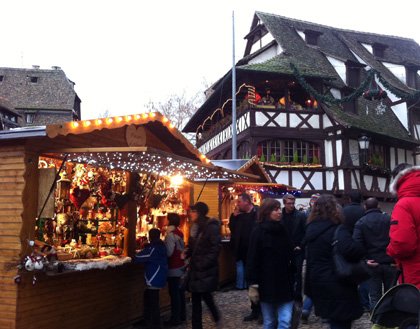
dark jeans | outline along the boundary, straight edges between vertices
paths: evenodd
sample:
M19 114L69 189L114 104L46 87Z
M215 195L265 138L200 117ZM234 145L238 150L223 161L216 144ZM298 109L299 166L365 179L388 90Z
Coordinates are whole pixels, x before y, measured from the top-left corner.
M352 321L338 321L330 319L329 321L330 327L330 329L351 329L351 327Z
M171 316L170 321L176 323L186 320L186 308L185 291L180 288L180 277L168 277L168 287L169 293L171 300Z
M192 292L192 329L203 329L202 322L202 304L201 302L203 299L209 309L215 322L218 322L220 319L220 314L218 309L214 302L213 296L210 292L200 293L196 292Z
M370 301L369 294L369 280L366 280L359 284L358 289L360 302L364 309L370 311L371 311Z
M294 295L295 300L303 301L302 300L302 283L303 279L302 278L302 274L304 257L303 252L299 251L294 253L294 260L296 268L295 281L295 297Z
M373 309L383 294L387 291L394 285L397 274L397 268L389 265L390 264L380 264L379 266L369 269L372 275L369 281L369 292L371 309Z
M160 312L159 297L159 293L160 289L145 289L144 294L144 310L143 314L146 324L151 328L160 328Z

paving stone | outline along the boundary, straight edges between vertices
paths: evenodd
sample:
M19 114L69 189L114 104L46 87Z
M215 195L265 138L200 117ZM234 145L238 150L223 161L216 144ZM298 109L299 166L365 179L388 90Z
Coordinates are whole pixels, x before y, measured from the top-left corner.
M242 321L244 316L250 313L250 305L246 290L231 290L229 291L219 291L214 294L215 301L222 314L223 323L219 328L228 329L241 329L262 328L262 325L258 325L258 321L246 322ZM325 323L322 323L321 319L311 314L307 325L300 324L299 329L329 329L329 325ZM365 313L361 318L355 321L352 326L352 329L369 329L372 327L372 323L370 322L368 313ZM203 329L211 329L216 328L216 324L212 321L210 313L203 302ZM191 328L191 304L189 301L187 305L188 318L187 322L179 326L170 328L179 329ZM137 329L135 326L133 329Z

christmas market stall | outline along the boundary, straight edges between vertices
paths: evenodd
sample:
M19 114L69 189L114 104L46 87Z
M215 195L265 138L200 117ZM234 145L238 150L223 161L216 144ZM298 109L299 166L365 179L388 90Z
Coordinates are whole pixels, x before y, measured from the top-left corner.
M199 189L194 181L218 179L231 182L252 179L254 176L215 166L189 142L165 117L158 113L143 114L70 122L42 127L23 128L0 132L0 153L2 160L0 167L0 276L3 289L0 304L0 328L77 328L82 329L119 327L137 321L142 315L142 298L144 287L143 266L132 264L131 258L145 243L148 230L153 227L165 229L167 213L176 212L181 216L184 233L188 234L190 224L187 218L188 207L198 198ZM161 306L165 308L168 304L167 290L161 290Z

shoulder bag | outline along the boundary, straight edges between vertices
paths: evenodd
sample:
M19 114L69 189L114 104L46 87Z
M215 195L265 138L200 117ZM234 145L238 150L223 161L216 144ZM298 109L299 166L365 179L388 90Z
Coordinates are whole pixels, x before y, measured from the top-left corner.
M364 260L356 262L351 262L346 259L340 252L337 245L338 243L338 234L339 226L335 232L332 245L333 247L333 258L335 269L336 274L339 280L345 283L359 284L364 281L370 278L370 274L367 265Z

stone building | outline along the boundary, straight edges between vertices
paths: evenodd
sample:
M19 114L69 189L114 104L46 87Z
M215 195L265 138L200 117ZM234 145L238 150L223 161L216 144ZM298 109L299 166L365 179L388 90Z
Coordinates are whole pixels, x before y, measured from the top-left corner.
M30 69L22 68L0 68L0 99L7 102L13 111L18 115L16 117L18 126L36 126L50 124L67 121L78 120L81 118L81 101L74 88L75 83L69 79L60 67L54 66L50 69L42 69L38 66L34 66Z

